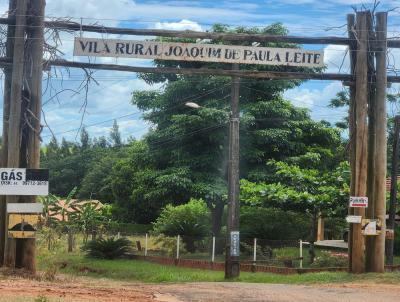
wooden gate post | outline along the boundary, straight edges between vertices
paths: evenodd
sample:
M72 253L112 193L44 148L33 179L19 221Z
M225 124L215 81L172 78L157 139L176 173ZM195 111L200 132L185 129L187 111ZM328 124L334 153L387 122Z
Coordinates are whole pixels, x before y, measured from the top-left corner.
M24 135L23 139L24 143L22 145L24 149L21 149L21 156L26 167L36 169L40 167L40 136L41 124L40 126L42 103L42 85L43 63L44 27L44 18L45 0L30 1L28 9L27 43L25 60L24 93L27 97L28 103L24 114L27 121L23 130ZM26 270L34 273L36 269L35 252L35 238L29 239L20 239L21 243L21 254L20 265ZM24 196L20 199L26 202L36 202L36 196Z
M352 83L349 88L349 153L350 171L351 169L350 178L350 196L355 196L355 152L356 148L355 139L356 132L355 115L355 110L356 106L355 101L355 83ZM347 24L348 36L351 41L349 48L350 70L350 74L355 75L355 67L357 56L357 43L355 37L355 14L347 14ZM348 262L349 260L348 266L350 272L352 269L352 244L353 224L350 224L349 228L348 237ZM349 206L348 211L348 215L354 215L354 209Z
M373 32L373 18L372 14L368 14L367 26L368 28L368 49L370 50L368 53L368 90L369 94L368 99L368 161L367 189L368 205L365 215L367 219L374 219L375 189L375 179L376 173L375 169L376 153L376 104L375 65L374 54L372 50L374 37ZM365 236L365 263L366 271L369 272L373 270L371 269L374 256L374 244L375 242L373 236Z
M20 167L20 150L21 130L20 126L21 120L22 88L23 84L24 56L25 32L27 7L27 0L17 0L15 32L13 57L12 78L10 97L10 110L8 134L8 154L7 167L12 168ZM5 242L4 261L4 265L10 267L15 267L16 253L15 240L6 238ZM6 196L6 203L14 203L18 201L18 196ZM6 227L7 225L7 218L6 220Z
M387 64L386 60L387 54L387 12L381 12L376 14L376 33L377 49L375 50L376 70L376 101L375 106L376 112L375 116L376 120L376 143L374 189L374 216L382 222L382 229L381 234L374 236L373 254L371 270L374 272L384 272L385 248L385 234L386 212L386 179L387 157L387 147L386 130L387 126L386 105L387 73Z
M368 50L368 38L367 23L369 12L365 11L356 13L356 25L357 53L357 61L355 65L355 83L356 87L355 96L355 138L353 141L355 144L355 156L353 164L354 166L354 192L355 196L366 196L367 192L367 134L368 136L367 119L368 89L368 66L367 62ZM351 272L356 273L362 273L365 271L364 260L364 239L361 233L361 224L354 224L352 228L351 241ZM366 211L362 208L354 208L354 215L360 216L364 217Z
M12 75L12 67L7 67L3 69L4 75L4 85L3 108L3 128L1 154L1 167L7 167L8 155L8 130L10 110L11 85ZM6 57L13 58L13 49L15 33L15 18L16 0L10 0L9 4L9 8L8 17L12 20L7 29L6 52ZM0 196L0 266L2 266L4 262L4 254L6 235L7 231L6 226L6 196Z

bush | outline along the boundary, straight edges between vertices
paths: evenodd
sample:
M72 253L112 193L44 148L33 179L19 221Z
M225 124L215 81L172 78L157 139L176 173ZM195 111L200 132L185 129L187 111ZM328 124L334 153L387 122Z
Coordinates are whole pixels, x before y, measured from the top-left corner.
M176 255L177 245L177 238L175 237L167 237L163 235L159 235L154 239L154 243L160 246L161 248L161 253L163 256L167 256L172 257ZM180 253L186 253L185 243L180 243Z
M273 240L293 240L304 239L309 236L311 226L309 220L305 216L300 214L273 208L251 207L241 207L240 224L241 235L243 239L248 238L250 239L255 238Z
M319 267L323 268L330 267L346 267L348 264L348 257L344 254L336 254L336 255L326 251L322 251L320 255L316 257L314 261L311 265L311 267Z
M195 240L200 240L210 234L211 227L210 224L210 213L204 201L192 199L186 204L176 206L168 205L164 208L154 224L153 225L154 234L162 234L166 236L175 236L180 235L186 247L187 251L192 253L196 251Z
M83 248L84 251L86 251L86 256L88 257L104 259L111 259L122 258L126 256L131 250L131 243L128 239L124 238L116 239L112 237L105 239L100 239L89 241Z

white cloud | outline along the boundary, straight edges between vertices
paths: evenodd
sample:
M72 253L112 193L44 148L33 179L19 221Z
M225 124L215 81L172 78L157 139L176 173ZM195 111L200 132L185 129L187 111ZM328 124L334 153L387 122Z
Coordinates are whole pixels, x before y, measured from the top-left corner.
M118 118L122 135L124 138L131 135L138 137L142 136L147 130L148 126L144 121L140 120L141 114L136 107L130 103L132 91L143 90L159 89L161 85L149 85L142 80L135 77L128 73L118 72L109 72L103 71L95 74L93 77L98 79L100 85L92 85L89 91L87 109L83 124L90 125L105 121L107 122L92 126L87 129L91 136L108 136L111 125L114 118ZM44 107L47 122L54 133L60 133L74 129L79 128L81 115L80 109L84 100L84 92L78 95L72 96L72 92L66 92L59 95L59 103L54 101L50 104ZM74 88L79 85L82 75L76 73L72 75L74 79L78 79L78 81L68 84L69 88ZM58 135L58 140L63 136L69 139L75 139L76 131ZM49 130L45 128L43 134L45 141L50 138L45 136L50 134ZM56 80L55 85L60 84Z
M66 1L54 0L47 0L46 14L52 16L67 16L75 18L76 21L83 17L85 22L93 22L98 21L102 24L110 26L115 26L121 21L134 21L138 23L157 22L161 20L194 19L199 22L203 20L209 23L221 22L230 23L233 19L237 21L246 19L250 20L254 19L265 20L265 15L247 12L244 8L240 10L227 7L209 7L196 5L196 7L190 2L177 3L173 5L164 2L136 3L135 1L121 0L88 0L84 1L80 0L70 0Z
M309 109L313 109L314 105L320 106L324 106L328 105L330 99L332 99L336 94L338 92L342 89L342 84L339 82L332 82L326 86L322 89L317 89L303 88L299 87L292 89L288 90L284 93L284 97L292 101L295 106L308 108Z
M182 30L203 31L202 27L196 22L186 19L184 19L178 22L158 22L155 24L155 28L158 29L180 30Z
M347 108L337 108L333 109L328 107L331 99L335 97L337 93L343 89L342 83L336 81L332 82L325 86L320 88L309 88L299 87L289 90L284 93L284 97L292 102L295 106L310 109L312 117L317 120L326 120L332 123L336 122L346 116L347 112ZM308 83L304 85L313 85Z

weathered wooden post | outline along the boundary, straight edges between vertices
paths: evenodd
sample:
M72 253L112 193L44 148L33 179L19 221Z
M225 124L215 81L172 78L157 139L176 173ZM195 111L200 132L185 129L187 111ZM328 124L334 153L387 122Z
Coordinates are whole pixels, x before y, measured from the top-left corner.
M21 118L22 89L23 85L24 59L25 36L26 26L27 2L26 0L17 0L16 12L15 35L14 42L13 59L12 76L10 98L10 109L8 135L8 142L7 167L12 168L16 168L20 166L20 162ZM6 234L4 257L4 265L10 267L15 267L16 261L16 243L15 239L9 239ZM14 195L9 195L5 198L7 203L15 203L19 201L19 197ZM6 227L8 223L6 218Z
M3 109L3 130L2 139L1 162L1 167L7 167L8 155L8 131L9 125L10 103L11 93L12 71L12 67L7 67L3 69L4 75L4 86ZM15 13L17 1L15 0L9 0L9 7L8 18L12 20L7 29L6 53L6 57L13 59L13 52L15 32ZM4 262L4 252L7 229L6 224L7 213L6 212L6 196L0 196L0 267Z
M368 65L367 61L368 51L368 34L367 25L369 12L363 11L356 14L357 56L357 60L355 66L355 84L356 88L355 93L355 137L353 141L355 148L355 157L352 163L354 166L354 196L361 197L365 197L367 193L367 142L368 138L367 115L368 93ZM356 273L361 273L365 271L364 258L364 238L361 232L361 224L353 224L351 232L351 253L349 258L351 258L351 272ZM354 208L354 215L365 217L365 208Z
M371 271L376 272L384 272L385 250L385 235L386 213L386 178L387 156L387 147L386 130L387 126L386 103L387 75L387 12L380 12L376 14L376 35L377 49L375 50L376 72L376 102L375 106L376 110L376 156L374 170L375 170L374 187L374 218L379 219L382 224L381 234L374 236L373 255Z

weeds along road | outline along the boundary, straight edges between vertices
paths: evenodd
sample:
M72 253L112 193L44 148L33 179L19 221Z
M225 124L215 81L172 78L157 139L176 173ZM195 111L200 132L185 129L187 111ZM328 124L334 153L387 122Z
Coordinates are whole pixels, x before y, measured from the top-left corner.
M82 277L63 277L53 282L45 282L27 279L1 277L0 282L0 302L38 301L38 297L44 297L48 299L39 301L53 301L64 302L68 301L81 302L93 301L122 302L130 301L143 302L179 302L210 301L253 302L257 301L278 302L303 302L307 301L342 302L364 302L372 299L387 302L398 302L400 295L400 284L383 284L363 283L357 284L353 283L339 284L313 285L309 286L295 285L225 282L186 283L176 284L149 284Z

